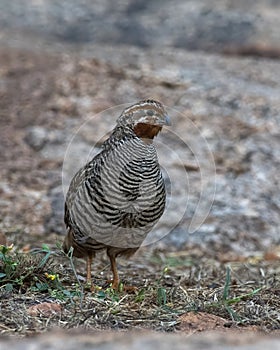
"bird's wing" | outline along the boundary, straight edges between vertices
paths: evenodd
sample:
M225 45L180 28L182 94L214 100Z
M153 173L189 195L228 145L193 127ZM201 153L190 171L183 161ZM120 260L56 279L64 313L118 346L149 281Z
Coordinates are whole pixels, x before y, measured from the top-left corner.
M138 139L120 143L117 147L105 151L99 155L76 175L72 181L69 189L71 193L67 195L65 217L74 224L83 234L107 245L118 246L122 245L139 246L148 233L158 220L164 210L165 196L164 186L156 156L155 150L152 145L146 146Z

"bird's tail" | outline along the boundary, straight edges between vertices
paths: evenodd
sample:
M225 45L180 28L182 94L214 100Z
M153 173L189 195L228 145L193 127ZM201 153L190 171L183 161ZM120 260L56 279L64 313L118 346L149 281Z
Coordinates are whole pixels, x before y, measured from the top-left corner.
M70 227L62 245L63 253L70 254L71 250L71 246L73 250L72 252L72 255L78 258L81 258L85 256L85 253L82 247L76 243L74 236L74 232Z

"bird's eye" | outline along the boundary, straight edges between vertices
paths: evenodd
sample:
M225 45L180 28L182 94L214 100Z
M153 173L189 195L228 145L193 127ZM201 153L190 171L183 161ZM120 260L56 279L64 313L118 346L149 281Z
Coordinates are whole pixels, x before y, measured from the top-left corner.
M154 115L154 111L152 110L147 110L147 115L149 116L153 116Z

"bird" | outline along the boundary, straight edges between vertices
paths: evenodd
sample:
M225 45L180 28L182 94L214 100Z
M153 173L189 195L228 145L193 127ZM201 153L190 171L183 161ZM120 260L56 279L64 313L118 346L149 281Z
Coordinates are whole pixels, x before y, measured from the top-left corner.
M166 200L165 186L153 140L157 136L164 126L170 126L170 119L162 103L152 99L146 99L138 102L124 109L116 121L116 124L110 135L101 146L101 151L90 161L77 172L70 183L65 202L64 221L68 230L62 246L65 253L71 252L74 257L86 259L86 283L90 285L93 291L95 287L92 282L91 271L93 259L98 251L106 250L110 263L113 278L111 288L118 290L120 281L117 267L116 258L121 255L130 258L139 248L148 234L159 220L165 210Z

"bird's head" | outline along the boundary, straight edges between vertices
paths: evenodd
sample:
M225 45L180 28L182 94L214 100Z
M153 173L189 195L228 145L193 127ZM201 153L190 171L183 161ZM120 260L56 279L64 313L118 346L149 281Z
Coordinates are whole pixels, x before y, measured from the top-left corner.
M160 102L151 99L141 101L125 109L122 113L117 122L118 125L124 126L128 126L132 128L137 136L142 138L149 139L153 139L161 130L164 125L170 125L169 117L163 106Z

